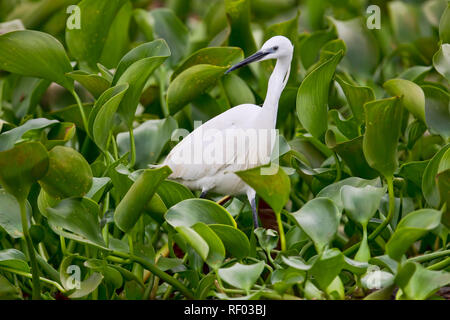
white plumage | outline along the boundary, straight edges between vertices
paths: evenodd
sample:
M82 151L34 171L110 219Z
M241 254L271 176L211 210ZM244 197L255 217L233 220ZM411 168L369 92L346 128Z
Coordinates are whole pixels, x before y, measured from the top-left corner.
M274 70L269 80L266 98L262 107L251 104L238 105L211 119L197 128L174 147L166 158L164 164L169 166L173 172L169 178L179 182L194 190L202 190L202 195L209 191L221 194L235 195L246 194L251 202L256 227L257 221L255 202L255 192L238 177L234 172L248 169L268 163L275 141L274 129L275 129L279 99L289 77L293 48L291 42L283 36L275 36L264 43L261 50L229 69L227 73L254 61L260 61L270 59L277 59ZM253 139L256 133L258 143ZM229 143L233 140L237 143Z

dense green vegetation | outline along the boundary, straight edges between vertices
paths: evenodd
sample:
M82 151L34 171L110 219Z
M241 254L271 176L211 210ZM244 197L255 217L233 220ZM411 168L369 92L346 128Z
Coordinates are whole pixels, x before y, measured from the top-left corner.
M447 0L407 1L324 0L166 0L1 0L0 5L0 237L0 298L9 299L357 299L445 299L442 289L450 284L449 212L450 142L450 6ZM210 194L207 199L198 199L199 193L167 179L171 172L168 167L149 168L161 162L176 143L170 138L176 128L192 131L196 120L205 121L240 103L263 103L274 61L267 61L224 75L229 66L256 52L262 42L277 34L287 36L295 46L290 77L279 103L278 121L280 154L272 158L281 165L276 175L261 175L259 168L237 173L257 192L262 227L253 231L251 208L245 198Z

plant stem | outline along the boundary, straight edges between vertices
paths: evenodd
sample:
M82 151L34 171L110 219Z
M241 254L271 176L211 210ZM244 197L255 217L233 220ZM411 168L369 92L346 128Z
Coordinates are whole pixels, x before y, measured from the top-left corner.
M429 270L441 270L445 268L450 265L450 257L447 258L435 264L431 265L426 268Z
M115 251L112 253L123 258L128 258L140 264L156 276L165 281L171 285L176 288L181 292L189 299L194 299L193 293L183 284L179 281L160 269L155 265L140 257L136 256L132 254L128 254Z
M32 299L35 300L40 300L40 291L39 270L38 265L33 245L31 237L29 233L29 230L26 209L26 204L25 199L21 199L23 200L18 200L19 202L23 232L27 247L28 253L32 268L32 284L33 282Z
M281 218L281 213L275 213L278 226L280 239L281 250L284 251L286 250L286 243L284 230Z
M164 96L166 84L166 71L164 65L163 65L158 69L159 73L159 79L160 99L161 109L165 118L167 118L170 114L168 108L167 103Z
M375 239L384 229L390 222L392 219L394 215L395 207L395 198L393 184L393 178L392 176L390 177L386 177L387 182L388 186L389 202L389 209L388 214L385 220L368 236L368 240L370 241ZM359 242L346 249L343 253L347 256L352 254L359 246L361 242Z
M131 158L129 166L131 168L133 168L135 164L136 160L136 151L134 134L133 129L131 126L129 129L130 139L131 157Z
M33 274L21 271L6 267L0 266L0 269L5 271L13 273L18 275L23 276L27 278L33 278ZM55 287L61 292L63 293L67 291L60 285L60 284L55 281L43 277L39 277L38 280L51 285ZM39 297L40 299L40 295L39 293ZM34 288L34 283L33 286Z
M335 160L336 170L337 170L335 182L337 182L341 180L342 173L341 170L341 165L338 157L336 152L333 152L333 156Z
M71 91L71 92L75 99L77 103L80 113L83 123L85 130L85 131L89 136L88 127L88 123L83 107L83 105L80 98L76 92L75 90Z
M407 260L420 263L427 261L442 257L450 256L450 249L446 250L445 250L422 255L410 258L410 259Z

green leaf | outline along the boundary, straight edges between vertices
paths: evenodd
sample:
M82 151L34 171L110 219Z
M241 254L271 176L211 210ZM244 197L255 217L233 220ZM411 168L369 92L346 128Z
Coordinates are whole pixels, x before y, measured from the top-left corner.
M289 289L295 284L302 284L305 280L305 272L300 271L293 268L289 268L285 269L277 269L271 274L270 281L274 288L278 293L284 293Z
M264 261L259 262L251 265L245 265L237 263L232 266L227 268L223 268L219 269L218 274L220 278L229 284L235 287L248 291L250 290L260 276L264 269Z
M73 79L79 83L91 93L95 97L93 98L98 98L104 91L110 87L110 82L103 77L96 74L92 74L85 71L79 70L67 73L66 76Z
M449 81L450 81L450 45L449 43L445 43L443 44L442 44L439 50L434 54L433 59L433 65L436 70Z
M215 232L207 225L205 223L199 222L192 226L192 229L196 232L205 240L208 245L209 249L207 257L205 261L211 268L215 269L219 268L225 258L225 249L224 245L221 240Z
M297 107L297 114L303 127L311 133L314 138L323 139L327 126L328 98L328 94L330 83L334 74L336 67L341 59L343 53L341 51L323 63L306 76L298 89L296 105Z
M92 185L92 171L88 163L82 155L72 148L63 146L57 146L48 152L48 157L49 163L47 172L44 176L40 178L39 182L43 189L50 195L56 198L81 197L85 195L88 192Z
M217 235L221 240L227 252L233 257L238 259L242 259L248 256L250 252L250 243L246 235L242 231L238 229L228 225L218 224L210 224L209 226Z
M380 179L367 180L356 177L350 177L329 185L324 188L318 193L316 197L323 197L330 198L339 209L341 211L343 210L344 206L341 199L341 190L343 186L351 186L357 188L363 188L367 186L379 187L381 186Z
M161 182L170 175L171 171L167 166L157 169L148 169L144 170L137 180L133 184L117 206L114 216L114 220L117 226L124 232L129 232L138 220L146 204L150 201Z
M4 276L0 275L0 300L13 300L20 299L21 297L19 288L11 284Z
M303 271L307 271L307 270L311 269L312 266L310 264L306 264L303 259L293 256L289 257L285 257L284 255L281 256L283 263L295 269Z
M251 90L245 81L235 74L230 73L225 76L223 80L223 87L228 98L230 106L235 106L247 103L251 104L255 104L255 98Z
M402 97L402 105L418 119L425 123L425 97L422 89L416 84L408 80L400 79L391 79L383 84L383 86L387 92L394 96Z
M76 126L74 123L66 122L60 122L51 127L47 135L43 139L43 143L48 150L49 150L59 145L63 145L73 138L76 132Z
M270 254L271 250L275 248L278 244L279 237L277 232L275 230L271 229L258 228L254 230L254 232L258 239L258 241L262 249L263 249L268 253Z
M96 70L96 64L99 62L106 43L109 31L114 20L121 7L125 4L126 0L101 0L97 1L83 0L78 5L80 12L80 28L67 28L65 36L68 48L74 57L79 61L87 64L92 70Z
M231 28L231 32L229 36L229 43L234 46L242 48L244 51L246 57L252 54L257 50L254 38L253 37L251 28L250 23L250 0L225 0L225 8L228 19L230 23Z
M92 273L86 280L80 281L82 279L77 279L74 277L76 274L76 269L70 267L74 266L71 264L74 257L73 255L71 256L66 256L62 261L60 267L60 280L62 284L65 289L71 292L68 297L72 299L81 298L86 296L95 290L99 286L103 279L103 274L96 272ZM78 280L78 283L74 282Z
M20 144L9 150L0 152L0 183L5 190L14 196L20 201L22 201L26 199L33 183L34 183L45 175L49 166L49 159L47 151L41 143L35 142L27 142Z
M175 114L187 104L207 91L217 80L223 76L227 67L223 67L206 64L197 64L181 72L170 84L167 93L167 102L169 109L171 115Z
M171 55L169 58L170 65L174 65L179 62L188 50L189 42L189 32L186 27L170 9L164 8L157 9L153 9L148 13L151 18L152 25L155 38L161 38L166 41L170 49Z
M202 48L198 50L185 59L174 71L171 76L171 80L173 80L181 73L191 67L195 65L202 64L206 64L218 66L227 67L236 62L240 61L244 58L242 49L235 47L209 47L205 48Z
M105 191L109 186L112 180L108 177L102 177L98 178L93 176L93 180L92 185L90 189L85 196L91 199L96 202L99 202Z
M438 186L436 181L436 177L439 172L439 169L441 161L446 161L448 164L449 158L443 156L448 155L448 151L450 147L449 143L438 151L428 163L423 174L421 186L424 197L428 204L435 208L439 207L441 201L439 193Z
M366 226L371 218L374 216L380 204L381 198L386 194L386 187L382 188L379 188L368 185L364 187L355 187L346 185L341 188L341 199L347 215L353 220L361 225Z
M315 63L319 55L319 51L325 44L331 40L336 38L335 30L319 30L314 32L308 36L299 43L300 58L303 66L307 70Z
M257 194L267 202L276 213L280 213L284 206L288 202L291 187L289 178L285 172L279 167L274 168L271 166L270 168L266 167L259 167L243 171L236 172L237 175L247 184L255 190ZM262 170L271 170L266 173Z
M322 252L314 261L311 268L308 272L311 276L313 276L315 281L323 291L327 288L338 275L342 269L344 265L344 255L338 249L332 248L334 249L328 249Z
M136 161L135 168L147 168L149 164L155 164L158 160L167 144L167 143L171 141L172 133L177 129L178 125L174 118L170 117L164 118L166 119L149 120L143 123L138 127L133 129L136 149ZM130 141L129 132L124 132L117 135L117 141L119 152L121 156L130 151Z
M23 140L30 139L37 136L39 137L42 130L54 125L59 122L56 120L50 120L43 118L37 118L35 119L31 119L26 122L20 126L0 134L0 151L4 151L13 148L14 144Z
M0 35L0 50L2 53L0 57L0 70L27 76L46 79L57 83L64 87L70 91L74 90L73 80L66 78L65 74L72 71L72 67L63 47L60 42L50 35L39 31L25 30L20 30Z
M20 207L15 197L8 193L4 190L0 188L0 226L8 233L10 237L15 238L19 238L23 237L23 231L21 219ZM28 216L31 217L31 206L27 203L26 207Z
M156 193L160 196L167 208L171 208L174 205L184 200L194 198L194 196L188 188L183 185L173 181L166 180L162 182L159 186Z
M398 165L397 150L397 146L400 135L402 112L401 105L398 98L390 98L371 102L364 104L366 120L366 129L363 141L363 148L364 154L369 165L378 171L386 177L392 176Z
M54 207L50 207L46 209L48 221L50 226L54 232L66 238L73 239L80 242L96 245L103 248L105 245L101 233L98 219L99 213L99 206L91 200L86 198L68 198L60 201Z
M107 90L97 99L91 112L90 112L88 124L90 133L94 141L103 152L107 152L107 147L114 125L114 117L117 109L128 89L129 85L126 83L124 84L115 86Z
M450 4L447 3L447 6L444 12L441 17L439 24L439 36L442 43L450 43Z
M176 204L167 211L165 218L168 223L174 227L183 226L190 227L199 222L202 222L208 225L213 224L221 224L236 227L236 223L228 211L221 206L212 201L205 199L187 199Z
M102 274L105 282L111 284L114 289L118 289L118 288L122 287L123 282L123 278L120 272L111 266L108 265L105 260L95 259L90 259L84 262L84 266L94 271L96 271Z
M450 138L450 129L448 125L450 121L450 113L449 109L450 101L450 96L448 93L437 87L426 85L422 86L425 96L425 113L426 121L427 125L432 133L436 133L440 135L447 140Z
M28 265L27 260L25 256L21 251L14 249L5 249L0 251L0 268L3 267L10 268L15 270L29 273L30 272L30 268Z
M164 40L156 40L141 45L128 52L121 60L118 66L111 85L118 85L128 83L129 87L118 108L118 112L125 121L128 127L131 127L134 117L142 92L147 81L156 68L157 68L171 55L169 48Z
M333 202L333 201L328 198L319 197L309 201L298 211L291 214L292 216L300 227L313 241L317 251L321 253L336 235L338 226L339 225L340 215L339 210Z
M349 83L339 76L337 76L336 79L343 90L353 114L354 118L358 121L359 125L365 121L364 108L363 109L364 104L375 99L374 92L370 87L358 86Z
M386 252L392 259L399 260L409 247L416 241L432 230L439 226L442 214L442 212L432 209L421 209L410 213L400 221L394 233L386 244Z
M373 35L369 32L363 19L358 17L350 20L343 21L337 20L333 18L329 18L336 28L338 36L341 39L345 42L347 49L345 57L342 60L342 68L347 71L363 76L367 78L372 76L373 72L377 65L379 58L379 49Z
M401 292L397 293L397 298L401 299L416 300L424 300L428 298L440 288L449 284L450 282L450 273L443 271L434 271L428 270L417 263L411 262L406 262L401 268L395 280L396 284L401 288Z

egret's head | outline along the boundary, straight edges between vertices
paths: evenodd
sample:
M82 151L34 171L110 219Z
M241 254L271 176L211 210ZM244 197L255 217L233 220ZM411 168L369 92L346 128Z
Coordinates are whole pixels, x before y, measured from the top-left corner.
M262 61L270 59L276 59L286 57L291 57L293 53L293 46L290 40L283 36L274 36L265 42L262 47L259 51L240 62L228 69L226 73L230 72L255 61Z

